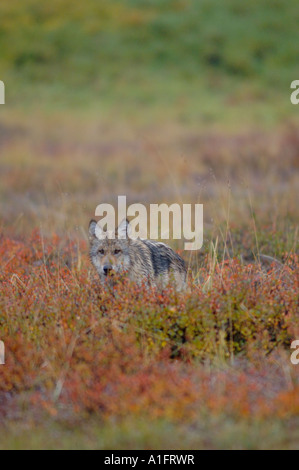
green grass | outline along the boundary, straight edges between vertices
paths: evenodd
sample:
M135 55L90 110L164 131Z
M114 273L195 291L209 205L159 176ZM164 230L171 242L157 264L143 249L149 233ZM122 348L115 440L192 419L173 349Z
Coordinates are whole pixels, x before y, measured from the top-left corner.
M299 13L296 0L254 1L246 4L237 0L204 0L124 1L90 0L78 3L62 0L45 4L32 0L22 3L14 0L0 5L1 26L0 31L0 74L7 86L7 103L16 107L40 106L41 101L45 109L86 108L123 118L136 118L149 121L157 117L189 123L239 125L257 122L269 125L297 115L296 107L290 104L290 83L298 76L298 31Z
M0 449L11 450L33 449L64 450L76 450L80 449L89 450L142 450L146 449L163 450L237 449L257 450L262 449L299 449L298 419L285 422L273 421L263 422L255 421L241 422L219 418L202 419L191 426L178 425L162 420L153 422L146 420L128 418L117 424L112 422L100 423L94 420L76 427L61 424L45 420L44 424L33 428L28 433L28 426L22 426L19 422L8 426L0 439Z

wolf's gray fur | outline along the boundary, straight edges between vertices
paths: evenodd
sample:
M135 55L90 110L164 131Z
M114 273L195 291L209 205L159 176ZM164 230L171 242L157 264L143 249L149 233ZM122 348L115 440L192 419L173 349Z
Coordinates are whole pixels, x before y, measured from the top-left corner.
M91 260L99 275L100 279L103 284L107 283L114 273L122 273L127 272L130 279L140 284L144 283L150 286L164 286L173 283L177 290L181 290L185 288L187 272L184 260L169 247L163 243L142 239L131 239L128 235L130 227L128 221L124 220L117 229L114 238L109 238L106 233L99 226L93 219L89 226L90 254Z

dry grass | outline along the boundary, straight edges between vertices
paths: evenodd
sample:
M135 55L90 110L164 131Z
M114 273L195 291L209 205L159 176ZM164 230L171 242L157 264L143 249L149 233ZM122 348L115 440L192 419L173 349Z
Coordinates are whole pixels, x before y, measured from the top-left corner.
M6 431L0 439L1 448L70 447L132 448L136 447L227 448L298 447L298 439L292 431L299 418L298 388L299 382L298 367L290 364L290 341L299 337L298 314L297 206L299 138L297 127L264 133L253 130L235 135L217 131L206 134L172 124L162 129L106 125L100 121L89 123L74 119L69 123L64 117L34 118L27 123L15 118L1 123L1 158L0 337L6 344L7 362L0 370L0 415ZM123 281L113 292L103 292L97 283L87 257L86 226L98 203L115 202L117 194L126 194L129 202L200 202L204 204L205 228L203 249L195 255L185 254L190 270L191 292L179 295L170 290L160 293L144 291ZM261 254L279 259L282 265L273 264ZM30 429L31 439L25 437L23 429ZM136 436L136 426L142 433ZM182 244L172 246L181 250Z
M254 130L236 134L223 133L219 131L206 133L174 125L140 128L103 123L99 120L93 121L68 120L60 116L41 119L37 116L28 123L21 119L14 119L14 124L4 121L0 124L1 140L1 206L2 222L9 226L15 223L18 233L29 233L37 223L49 226L60 234L76 228L85 231L89 215L94 215L95 206L103 202L116 203L116 194L126 194L129 203L138 201L147 204L155 202L199 202L204 203L205 229L210 230L228 222L230 226L252 226L252 210L257 224L270 224L276 228L298 220L298 207L296 203L298 184L299 132L297 127L261 132Z

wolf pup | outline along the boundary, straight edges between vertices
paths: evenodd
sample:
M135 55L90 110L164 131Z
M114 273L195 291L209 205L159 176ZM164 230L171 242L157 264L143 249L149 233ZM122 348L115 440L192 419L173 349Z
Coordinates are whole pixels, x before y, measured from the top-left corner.
M91 260L99 275L101 282L105 284L110 281L115 273L127 273L130 279L140 284L144 284L154 287L163 287L169 284L173 284L177 290L183 290L186 285L187 270L184 260L169 247L164 243L152 241L145 239L132 239L129 237L130 231L130 225L128 221L124 220L115 231L114 237L112 237L98 225L96 221L91 220L89 227L90 255Z

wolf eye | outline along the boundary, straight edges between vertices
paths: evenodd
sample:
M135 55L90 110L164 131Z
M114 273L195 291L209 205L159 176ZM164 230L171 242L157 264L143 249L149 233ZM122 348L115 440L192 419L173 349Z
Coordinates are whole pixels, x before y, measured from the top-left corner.
M103 255L104 255L104 250L103 249L99 249L98 252L98 254Z
M119 249L115 249L114 252L115 256L116 255L121 253L121 250Z

